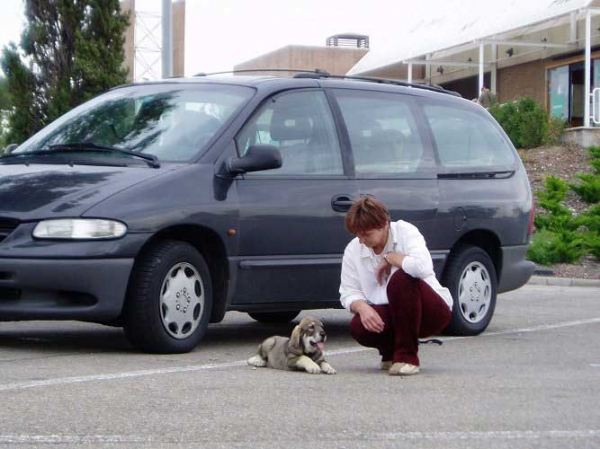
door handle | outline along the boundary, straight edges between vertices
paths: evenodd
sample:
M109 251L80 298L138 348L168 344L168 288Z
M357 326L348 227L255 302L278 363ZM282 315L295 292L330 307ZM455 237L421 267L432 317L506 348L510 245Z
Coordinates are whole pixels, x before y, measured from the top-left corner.
M352 195L340 194L341 195L336 195L332 197L331 204L333 210L337 212L347 212L354 202L355 200Z

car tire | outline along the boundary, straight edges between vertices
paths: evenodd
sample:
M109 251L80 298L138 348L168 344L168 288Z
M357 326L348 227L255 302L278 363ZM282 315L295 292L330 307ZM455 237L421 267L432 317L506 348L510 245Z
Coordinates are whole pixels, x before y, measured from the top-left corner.
M195 248L185 242L175 241L165 241L154 245L144 252L134 266L128 290L124 316L124 327L126 335L134 346L145 352L156 353L183 353L191 351L199 344L207 329L212 307L212 286L209 270L203 257Z
M497 277L495 267L487 252L479 247L470 245L462 247L449 258L443 279L443 284L450 290L454 302L453 307L452 320L445 330L444 334L470 336L479 334L485 330L490 322L494 313L497 293Z
M300 309L296 311L270 312L249 312L248 315L255 320L262 323L273 324L282 324L287 323L293 320L300 313Z

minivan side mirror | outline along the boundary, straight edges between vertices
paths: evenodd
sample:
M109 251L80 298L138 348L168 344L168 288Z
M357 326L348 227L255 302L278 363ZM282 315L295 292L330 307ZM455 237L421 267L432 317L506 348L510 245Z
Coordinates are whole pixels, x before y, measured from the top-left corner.
M227 170L229 173L234 175L241 174L248 172L273 169L280 168L282 165L282 159L280 151L277 147L270 145L255 145L248 148L245 155L240 158L232 158L227 161Z
M18 144L14 143L13 144L9 144L9 145L5 147L2 153L3 156L7 156L11 154L18 146Z

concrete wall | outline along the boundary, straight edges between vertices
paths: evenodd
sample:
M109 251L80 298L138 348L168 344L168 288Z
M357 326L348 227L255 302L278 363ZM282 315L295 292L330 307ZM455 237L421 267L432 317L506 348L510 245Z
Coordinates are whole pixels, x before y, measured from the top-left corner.
M336 47L326 47L308 46L290 45L260 56L251 60L243 62L234 66L234 70L267 69L271 68L276 69L288 69L307 70L322 69L334 74L344 74L360 60L369 50L364 49ZM273 72L269 74L287 75L285 73L277 72Z

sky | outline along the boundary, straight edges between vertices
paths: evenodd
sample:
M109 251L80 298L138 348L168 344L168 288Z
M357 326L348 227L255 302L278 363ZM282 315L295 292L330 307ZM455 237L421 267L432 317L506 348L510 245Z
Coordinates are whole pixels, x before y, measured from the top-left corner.
M394 27L410 7L402 0L374 0L370 2L363 0L186 0L186 60L185 75L192 75L199 72L230 70L235 65L287 45L324 45L328 37L335 34L348 33L366 34L370 36L371 46L376 45L382 30L388 30ZM12 41L18 44L24 21L24 0L0 0L0 49ZM162 0L136 0L136 10L160 13Z
M329 36L345 33L369 35L371 52L361 61L359 65L390 61L390 56L401 59L443 48L454 40L468 42L491 33L513 28L526 17L533 23L540 16L587 5L592 0L527 0L465 0L428 0L424 1L389 0L186 0L186 28L185 75L233 70L233 66L288 45L324 45ZM11 41L18 43L24 22L24 0L0 0L0 49ZM157 17L152 24L160 25L160 16L163 0L135 0L138 13L144 12ZM151 64L155 69L149 79L160 76L160 54L153 53ZM161 35L159 27L154 33L160 44Z
M23 28L24 18L22 0L1 0L2 4L0 10L0 50L11 41L12 41L18 44L20 40L20 35Z
M186 35L186 73L191 74L202 71L224 70L231 69L233 65L243 62L287 45L325 45L327 38L335 34L350 33L365 34L370 36L371 46L376 45L381 29L387 29L394 21L399 22L402 15L402 5L409 2L393 0L189 0L186 6L188 17Z

